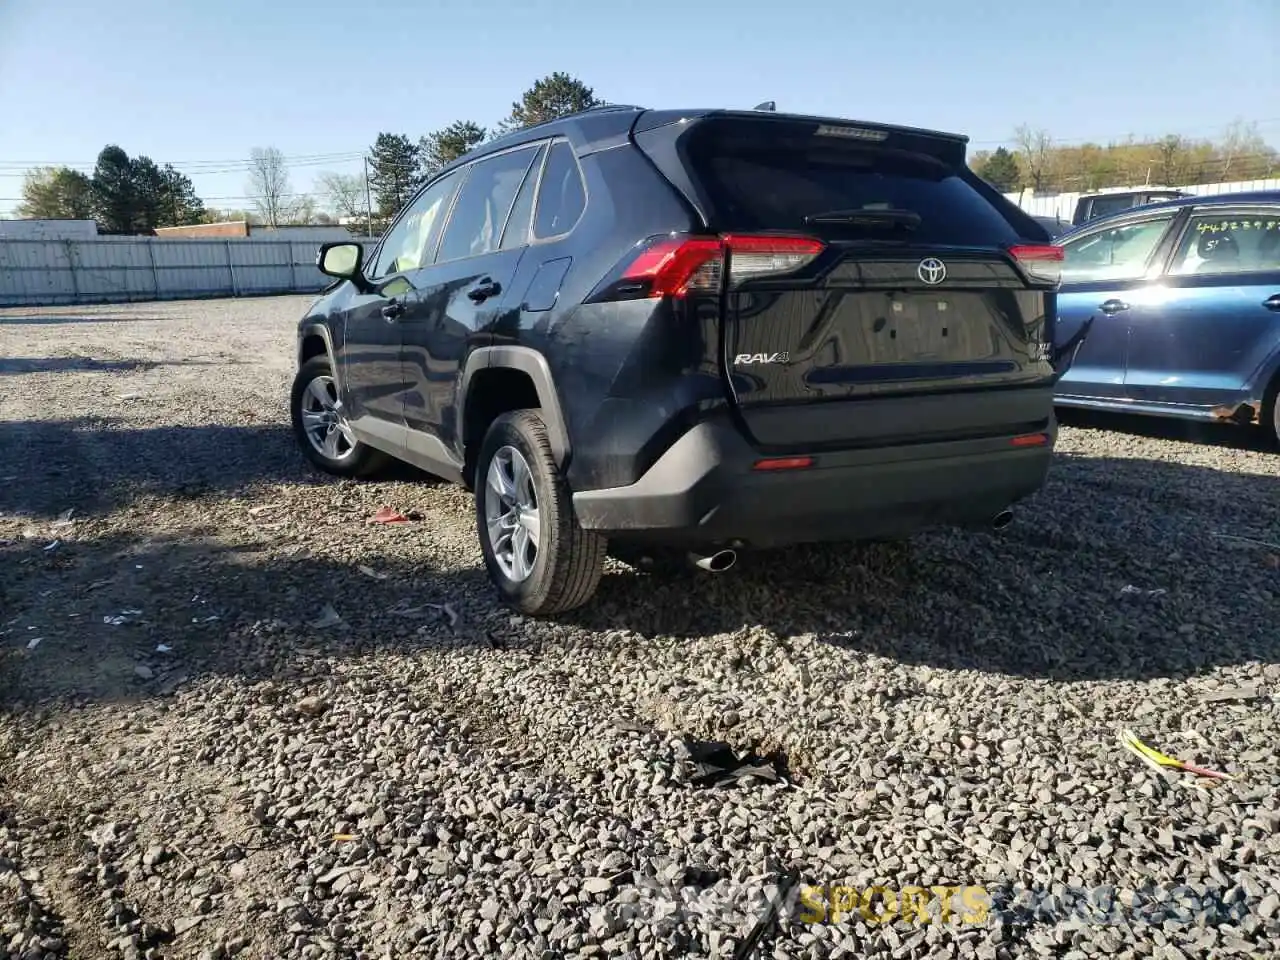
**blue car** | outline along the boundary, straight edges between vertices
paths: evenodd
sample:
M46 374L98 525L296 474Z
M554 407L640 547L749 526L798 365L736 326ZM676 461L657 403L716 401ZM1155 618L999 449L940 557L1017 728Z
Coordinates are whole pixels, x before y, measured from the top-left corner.
M1056 391L1056 405L1205 420L1256 423L1280 438L1280 199L1280 190L1182 198L1138 207L1073 228L1054 241L1064 248L1063 278L1058 299L1057 343L1066 342L1090 325Z

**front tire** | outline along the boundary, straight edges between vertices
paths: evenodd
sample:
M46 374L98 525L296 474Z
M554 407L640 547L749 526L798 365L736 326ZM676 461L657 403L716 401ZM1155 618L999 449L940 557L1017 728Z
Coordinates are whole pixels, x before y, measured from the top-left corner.
M355 438L346 420L330 361L326 356L318 356L304 362L295 377L291 391L291 418L295 436L304 455L311 464L327 474L346 478L367 476L383 466L388 461L385 455Z
M477 459L475 497L478 535L488 575L506 602L530 616L550 616L580 607L593 597L602 573L607 541L578 525L568 487L555 464L544 423L536 410L522 410L500 415L489 428Z

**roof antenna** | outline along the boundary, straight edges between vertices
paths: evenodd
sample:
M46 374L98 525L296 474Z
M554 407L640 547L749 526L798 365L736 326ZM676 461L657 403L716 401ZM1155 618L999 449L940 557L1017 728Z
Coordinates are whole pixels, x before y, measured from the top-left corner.
M766 101L756 105L752 110L761 111L776 112L776 102L771 100L770 101Z

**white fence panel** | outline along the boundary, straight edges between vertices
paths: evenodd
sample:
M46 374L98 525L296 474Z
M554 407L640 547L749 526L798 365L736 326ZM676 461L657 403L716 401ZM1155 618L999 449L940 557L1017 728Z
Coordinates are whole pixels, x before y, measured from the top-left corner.
M314 266L320 243L306 240L239 238L155 238L103 237L91 240L0 239L0 306L45 305L318 292L331 282ZM376 240L353 238L370 252Z
M61 304L75 302L77 294L75 272L72 266L70 243L65 241L25 240L23 241L0 241L0 303L12 302L16 304L37 303Z
M1077 202L1081 196L1090 195L1077 192L1035 195L1033 190L1027 189L1020 192L1008 193L1004 195L1030 214L1038 216L1055 216L1069 222L1074 216ZM1217 195L1244 192L1280 190L1280 177L1270 179L1180 186L1173 188L1194 195ZM1129 187L1115 188L1094 192L1101 193L1148 189L1147 185L1140 184Z
M150 249L155 264L157 299L166 299L186 297L208 297L230 295L234 288L232 272L224 240L189 239L168 241L164 240L151 242Z

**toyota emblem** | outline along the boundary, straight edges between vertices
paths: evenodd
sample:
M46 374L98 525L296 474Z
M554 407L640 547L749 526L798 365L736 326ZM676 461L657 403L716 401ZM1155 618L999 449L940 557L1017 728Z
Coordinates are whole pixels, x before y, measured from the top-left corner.
M935 285L940 283L946 278L946 269L942 261L936 258L926 258L919 263L917 270L917 275L924 284Z

